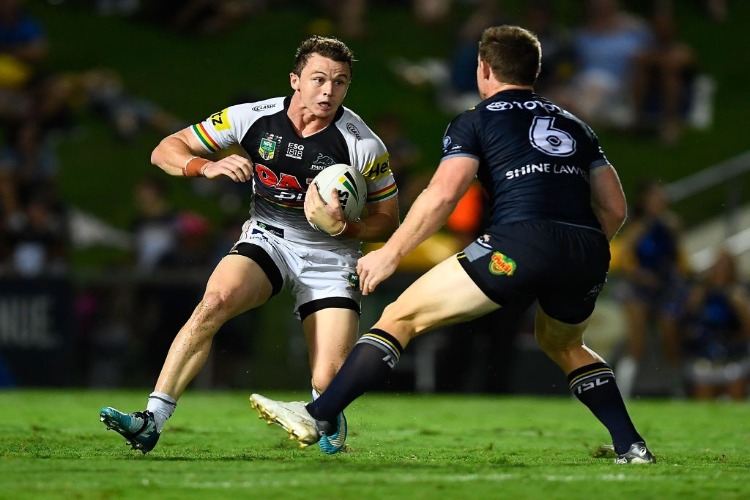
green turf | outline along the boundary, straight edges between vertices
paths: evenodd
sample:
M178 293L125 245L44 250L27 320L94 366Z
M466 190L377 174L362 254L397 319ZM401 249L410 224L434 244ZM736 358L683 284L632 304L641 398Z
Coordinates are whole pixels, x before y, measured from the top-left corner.
M141 409L147 390L138 392L108 391L0 391L0 408L4 409L0 427L0 498L412 498L745 498L749 497L750 436L747 420L749 404L697 403L682 401L637 400L630 403L632 415L659 460L656 465L616 466L608 460L592 458L592 450L609 440L605 429L573 398L430 396L371 394L359 399L346 411L350 422L349 452L326 457L316 446L301 450L276 426L269 427L250 409L246 392L187 392L156 449L147 456L130 450L119 435L105 431L96 411L105 404L126 409ZM285 398L305 396L271 393Z

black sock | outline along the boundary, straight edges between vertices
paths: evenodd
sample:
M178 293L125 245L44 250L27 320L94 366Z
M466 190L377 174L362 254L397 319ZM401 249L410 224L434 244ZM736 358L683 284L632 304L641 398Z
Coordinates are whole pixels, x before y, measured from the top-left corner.
M307 405L309 413L318 420L335 423L337 415L359 396L383 383L399 360L403 349L397 339L382 330L371 329L359 339L337 374L320 397Z
M610 433L617 454L627 453L631 444L640 441L644 441L635 428L631 420L622 397L616 384L614 374L611 368L606 363L594 363L575 370L568 375L569 386L574 395L601 421Z

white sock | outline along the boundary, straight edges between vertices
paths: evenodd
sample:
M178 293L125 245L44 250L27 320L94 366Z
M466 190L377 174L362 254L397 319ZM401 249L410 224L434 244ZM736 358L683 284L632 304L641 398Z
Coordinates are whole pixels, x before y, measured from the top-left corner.
M154 415L157 431L160 432L166 420L170 418L175 410L177 401L168 394L161 392L152 392L149 396L147 406L147 410L152 412Z
M315 401L319 396L320 398L320 393L314 388L312 388L311 391L311 393L313 401Z
M631 398L638 370L638 361L631 357L627 356L621 359L614 370L617 384L624 399Z

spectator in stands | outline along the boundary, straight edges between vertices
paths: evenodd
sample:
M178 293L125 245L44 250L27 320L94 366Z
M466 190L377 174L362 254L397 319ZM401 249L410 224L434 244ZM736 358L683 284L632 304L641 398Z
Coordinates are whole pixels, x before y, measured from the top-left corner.
M720 251L708 272L689 287L678 317L685 359L683 364L685 380L688 386L690 396L697 399L714 399L721 396L726 396L733 400L744 400L747 396L747 389L750 378L750 296L746 284L739 279L735 256L725 249Z
M67 91L57 77L45 68L49 49L48 39L41 23L25 10L25 0L1 0L0 5L0 125L5 135L0 153L0 206L10 231L16 232L28 230L28 203L39 189L54 191L57 178L57 161L50 145L51 133L70 127L71 118L67 101ZM35 201L32 211L37 216L39 211Z
M175 221L178 240L173 249L158 262L161 267L178 270L193 270L206 273L202 277L201 282L207 278L209 270L213 268L213 231L209 220L196 212L185 211L178 214Z
M435 88L438 105L447 113L453 114L462 112L481 101L475 79L476 63L478 55L478 44L483 30L489 26L505 24L508 20L502 15L497 0L480 0L468 17L458 27L452 54L448 59L430 58L414 63L401 59L393 60L392 67L395 73L407 83L417 86L428 84ZM423 22L437 22L437 17L431 21L423 20Z
M727 0L704 0L704 6L706 11L713 20L717 22L725 22L728 17L728 4Z
M167 256L174 253L178 240L177 213L169 201L167 185L163 179L152 175L148 175L140 179L136 184L134 190L134 203L138 214L131 228L135 242L134 255L136 268L139 272L147 274L156 269Z
M156 22L172 30L189 36L200 35L220 35L235 27L253 13L263 8L265 0L158 0L160 1L144 3L139 12L140 17L149 21Z
M24 213L18 224L11 229L13 269L16 274L25 277L37 277L45 275L56 275L66 272L68 268L69 246L69 237L64 207L51 189L37 189L24 205Z
M558 94L550 96L586 121L604 126L627 127L632 124L633 114L630 100L635 58L651 43L653 35L647 22L622 8L617 0L586 0L586 19L583 25L573 30L572 37L573 51L576 65L570 85Z
M421 171L420 166L423 156L421 149L406 135L403 129L403 118L395 112L385 112L376 117L373 127L389 150L391 163L398 168L394 173L399 190L399 201L402 212L406 211L412 202L427 185L429 181L429 173Z
M524 3L521 15L522 22L525 27L536 34L544 48L544 61L535 88L536 92L543 95L557 94L560 88L569 83L573 70L574 64L570 30L565 26L559 23L554 3L550 0L532 0Z
M185 127L185 122L155 103L145 98L134 95L127 90L121 76L114 70L107 68L95 68L78 73L70 73L64 76L71 87L71 93L89 109L103 117L114 129L119 139L126 141L133 139L143 128L148 127L162 134L170 134Z
M670 2L658 2L652 21L652 29L655 37L652 43L638 54L635 59L633 86L633 103L635 114L635 126L639 128L656 129L660 140L666 145L672 145L679 139L693 98L692 93L692 86L696 71L696 56L692 47L678 37L676 23Z
M416 22L426 25L436 25L441 23L450 17L451 9L453 2L452 0L413 0L413 11Z
M617 240L622 253L623 286L621 290L626 322L626 352L617 365L615 370L622 395L627 398L632 395L640 361L643 357L650 331L655 328L663 343L663 355L667 362L676 365L679 358L677 338L673 326L672 308L676 293L683 284L688 271L681 239L681 230L679 220L669 209L669 200L664 186L658 181L649 179L641 183L636 194L631 216Z
M41 23L25 10L25 0L1 0L0 5L0 119L18 119L27 116L32 107L31 97L28 93L28 89L40 73L49 51L48 41Z

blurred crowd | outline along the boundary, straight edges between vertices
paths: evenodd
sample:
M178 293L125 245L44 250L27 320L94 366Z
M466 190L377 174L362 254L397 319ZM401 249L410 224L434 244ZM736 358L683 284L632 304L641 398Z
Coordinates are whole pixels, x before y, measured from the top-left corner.
M478 0L474 11L458 28L453 52L449 58L427 58L420 61L394 60L393 69L405 81L415 85L429 84L434 87L438 104L447 112L457 113L475 104L478 99L473 73L477 55L477 42L483 29L493 24L514 23L528 27L538 35L544 49L544 59L536 90L576 114L597 128L613 128L644 137L656 137L665 146L675 146L686 127L707 128L712 120L712 100L715 84L712 78L703 72L695 51L680 35L673 1L665 0L652 2L647 16L626 8L620 0L584 0L580 23L569 26L563 25L555 10L555 3L549 0L534 0L524 3L521 12L503 8L503 2L495 0ZM706 1L705 8L718 23L728 16L725 2Z
M584 0L581 21L569 27L560 23L552 1L530 0L519 10L504 9L500 0L392 0L413 12L415 22L430 25L451 22L456 3L468 3L471 11L458 27L451 56L436 55L419 61L393 60L391 67L406 85L430 86L441 109L455 114L479 102L475 79L478 38L485 27L500 23L519 23L538 33L544 49L544 63L536 89L595 125L653 138L666 148L678 144L686 127L707 127L711 124L713 81L702 70L694 48L681 37L672 0L650 2L648 12L631 10L619 0ZM74 133L78 112L90 112L121 141L131 141L147 126L165 136L187 125L181 118L129 90L124 77L108 67L94 67L84 71L56 72L48 70L49 43L43 24L25 10L25 0L0 0L0 277L18 279L67 275L76 223L81 224L61 194L56 145ZM747 285L738 271L736 257L721 248L711 269L698 273L691 270L682 247L680 220L670 211L663 184L649 180L636 192L629 221L614 245L613 294L623 313L624 334L616 372L626 397L638 393L636 380L650 336L659 336L661 359L681 375L671 395L684 394L699 398L746 398L750 369L750 302ZM155 369L171 340L159 333L176 331L197 301L207 273L235 241L242 222L244 197L233 183L208 183L196 178L191 186L197 195L215 197L226 213L225 221L215 222L196 212L177 208L164 175L156 170L139 178L132 187L133 221L124 231L133 279L116 286L97 284L83 288L75 301L75 325L80 361L91 368L85 383L101 387L139 381L123 379L124 367L133 362ZM209 36L224 33L265 9L293 6L293 1L239 0L94 0L90 4L100 15L121 16L156 24L173 33ZM467 327L474 334L470 342L434 347L441 350L472 349L475 360L463 385L451 389L496 391L507 389L493 374L506 375L514 337L528 319L521 310L492 315ZM402 115L387 111L367 119L389 148L398 184L403 215L429 179L423 153L405 131ZM477 184L461 202L444 230L402 263L405 272L422 271L478 236L486 202ZM327 22L316 27L347 39L368 39L376 29L368 23L367 11L376 7L366 0L323 0L316 3ZM241 333L252 319L245 316L227 324L230 333L216 337L235 362L214 367L218 381L229 381L252 348L252 341ZM724 22L729 14L725 0L697 2L715 22ZM508 331L498 336L495 328L501 320ZM140 380L150 381L155 374L142 372ZM237 96L236 101L253 100L253 96Z

